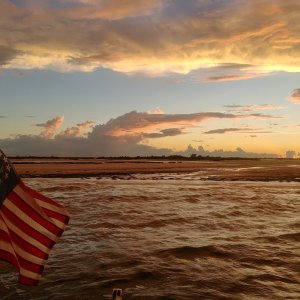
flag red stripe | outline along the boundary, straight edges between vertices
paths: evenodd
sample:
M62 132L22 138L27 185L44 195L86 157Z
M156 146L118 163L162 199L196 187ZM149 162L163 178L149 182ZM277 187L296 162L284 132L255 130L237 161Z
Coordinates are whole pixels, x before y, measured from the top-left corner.
M69 220L69 217L53 211L46 208L42 208L48 216L64 223L65 224L67 224Z
M9 234L5 231L0 228L0 239L4 241L9 243L11 242L11 238ZM1 222L2 222L1 218L0 221Z
M35 207L34 208L40 209L43 207L45 207L49 209L57 212L67 216L68 214L65 208L52 200L29 188L27 187L20 181L17 185L14 190L21 198L26 198L26 202L30 197L31 203L33 199Z
M7 208L7 209L21 220L26 223L32 228L39 232L48 238L53 241L57 241L57 236L51 232L49 231L40 224L35 221L27 215L18 207L8 199L6 199L5 203L3 206ZM16 233L21 237L27 239L29 236L30 240L32 238L24 231L18 227L7 218L5 216L2 211L2 215L5 222L11 230L12 230ZM39 244L39 248L44 251L45 246L41 244ZM37 241L35 244L34 242L31 244L36 245ZM26 237L24 236L27 235Z
M13 232L11 231L10 230L10 234L13 240L18 246L31 254L43 259L47 259L49 254L45 253L36 247L26 241Z
M7 227L9 230L10 234L13 233L15 234L22 239L26 241L37 248L41 250L42 252L47 253L49 252L49 248L48 248L44 245L29 235L25 232L20 229L7 218L4 216L2 210L1 213L4 220L7 225Z
M12 264L19 270L19 267L18 262L15 256L8 252L4 250L0 249L0 258Z
M30 278L24 277L26 276L19 275L19 282L24 285L27 285L34 286L38 285L39 281L37 280L35 280Z
M13 247L11 243L9 242L7 238L6 237L6 241L3 239L0 240L0 249L2 250L3 258L14 264L18 269L21 275L32 279L37 280L39 279L44 267L44 263L36 263L28 260L20 255L19 256L17 252L15 252ZM32 259L32 255L28 255L29 259ZM14 246L16 247L15 243Z
M22 199L15 193L11 192L8 197L8 199L12 202L21 210L25 213L32 219L34 220L49 231L56 235L60 233L61 236L62 230L52 223L43 218L43 217L34 210ZM5 200L3 204L5 205Z
M33 197L19 185L17 185L14 189L15 194L29 205L31 209L35 210L37 214L41 215L43 218L50 222L55 224L58 228L63 229L64 229L68 219L68 217L67 217L65 222L64 223L56 219L49 217L43 209L44 208L46 208L52 211L62 214L66 216L68 215L65 209L59 208L55 206L37 199Z
M23 181L21 179L18 184L33 197L46 202L50 204L64 209L64 207L56 202L34 190L25 185Z
M68 214L66 210L63 206L34 190L26 186L16 173L13 167L0 149L0 177L1 182L0 189L0 258L7 261L16 267L19 272L19 283L27 285L38 285L50 250L63 232L69 220Z
M33 238L47 247L52 247L54 243L53 241L37 231L23 221L7 208L4 205L2 208L2 211L5 215L7 219L15 225L21 230L32 237Z
M30 262L17 255L18 260L21 267L29 271L36 273L41 274L44 268L44 266L42 265L38 265Z
M4 250L4 251L8 252L17 257L21 257L27 261L31 262L37 265L43 265L45 264L45 260L33 255L32 254L27 252L22 249L15 243L11 240L7 234L3 234L2 236L0 231L0 249Z

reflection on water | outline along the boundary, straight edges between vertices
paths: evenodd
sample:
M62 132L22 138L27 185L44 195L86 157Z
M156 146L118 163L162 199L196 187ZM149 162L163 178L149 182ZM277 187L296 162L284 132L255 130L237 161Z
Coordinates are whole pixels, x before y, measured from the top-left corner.
M113 287L123 288L125 295L124 300L131 299L300 299L300 183L256 182L210 182L197 180L193 175L170 175L166 174L149 177L145 175L134 180L90 179L30 179L26 180L29 185L50 196L67 206L71 217L70 225L61 239L52 251L40 285L32 289L16 284L17 274L10 265L0 262L0 297L11 299L110 299Z

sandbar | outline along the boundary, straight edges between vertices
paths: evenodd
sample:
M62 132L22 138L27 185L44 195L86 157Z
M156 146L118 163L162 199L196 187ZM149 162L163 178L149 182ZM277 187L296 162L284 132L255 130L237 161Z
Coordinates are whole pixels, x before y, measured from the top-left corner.
M11 159L20 177L28 178L36 177L47 178L51 177L64 178L124 176L125 175L167 173L187 173L200 172L202 180L237 181L291 181L300 182L300 160L294 159L264 159L202 160L178 160L174 161L162 160L140 159L123 160L97 159L74 159L76 158L62 159L39 158L33 159Z

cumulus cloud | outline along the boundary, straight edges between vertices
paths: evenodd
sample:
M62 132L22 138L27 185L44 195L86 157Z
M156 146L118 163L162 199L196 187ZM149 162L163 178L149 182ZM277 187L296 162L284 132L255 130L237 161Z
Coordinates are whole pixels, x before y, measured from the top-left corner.
M189 145L186 150L179 153L180 154L186 156L190 156L194 154L202 156L223 157L230 157L251 158L277 158L280 156L279 155L271 153L262 153L248 152L244 150L240 147L238 147L234 150L231 151L229 150L220 149L211 151L207 150L206 150L201 146L197 147L199 148L194 148L193 146Z
M67 129L60 133L59 134L60 137L81 137L84 132L85 131L90 128L96 123L92 121L86 121L86 122L78 124L75 126L67 128Z
M64 121L64 116L59 116L55 118L50 120L45 123L43 123L35 124L35 126L44 128L43 129L43 130L40 134L41 137L47 139L49 139L53 137L56 131L60 128Z
M133 111L110 120L104 124L99 124L95 126L93 122L89 121L81 123L60 132L58 131L64 120L63 116L56 117L44 123L37 124L35 125L42 128L42 132L38 135L21 135L14 138L4 139L0 140L0 147L11 155L50 155L73 156L116 156L129 155L133 156L138 155L167 155L174 152L169 149L161 149L141 144L145 140L185 134L185 129L197 126L202 122L209 119L237 119L257 117L257 114L247 114L241 115L212 112L208 112L185 114L162 114Z
M34 0L14 1L2 0L0 4L0 32L1 38L0 63L6 68L35 69L33 68L49 69L65 72L74 70L91 71L103 67L126 73L140 72L153 75L174 73L187 74L194 70L203 68L209 70L214 67L214 73L209 75L210 80L239 80L279 71L295 72L300 70L299 39L300 26L296 12L300 10L300 3L295 0L254 0L204 1L192 0L188 1L138 0L134 1L126 0L74 0L40 1Z
M296 89L295 89L290 93L289 98L290 101L296 104L300 104L300 88Z
M154 110L150 111L147 112L150 114L164 114L163 110L159 107L155 108Z

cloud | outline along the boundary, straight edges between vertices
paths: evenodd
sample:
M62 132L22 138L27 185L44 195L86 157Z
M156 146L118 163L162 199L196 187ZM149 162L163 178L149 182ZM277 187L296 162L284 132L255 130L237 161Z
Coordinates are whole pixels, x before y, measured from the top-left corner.
M237 111L246 112L250 111L267 110L277 110L284 109L284 107L276 105L270 104L263 104L261 105L224 105L225 108L229 108L231 112L232 111Z
M43 138L48 139L52 138L56 131L60 128L64 121L64 116L59 116L55 118L50 120L45 123L35 124L35 126L44 128L40 135Z
M150 1L146 0L135 0L134 2L130 0L102 0L98 1L88 0L86 1L73 1L75 5L70 7L63 15L75 20L82 19L86 20L91 19L95 19L116 20L130 17L141 16L146 16L156 12L161 6L161 0L154 0Z
M217 82L230 81L243 80L250 79L263 76L262 74L257 74L258 73L254 74L234 74L219 76L215 76L209 77L205 80L208 82Z
M186 156L190 156L193 154L199 155L205 157L205 156L220 157L230 157L251 158L277 158L280 156L279 155L271 153L264 153L248 152L239 147L238 146L235 150L229 151L231 150L226 150L220 149L211 151L207 150L205 150L201 145L197 148L195 148L190 145L189 145L186 150L179 153L180 154Z
M0 140L0 147L11 155L50 155L73 156L116 156L129 155L133 156L140 155L167 155L173 153L172 149L161 148L157 148L141 144L146 140L151 139L160 138L185 134L184 129L196 127L200 123L210 119L231 119L258 118L257 114L247 114L241 115L212 112L208 112L185 114L161 114L133 111L112 119L104 124L99 124L95 126L92 121L87 121L68 128L58 133L58 131L64 120L64 116L59 116L44 123L35 124L43 129L39 135L20 135L14 138L9 138ZM263 118L259 113L259 118Z
M162 130L160 132L152 133L148 133L144 134L144 137L147 138L160 138L170 136L175 136L183 134L182 130L178 128L170 128Z
M15 49L8 46L6 46L0 45L0 66L2 66L6 64L20 54L20 51L16 50Z
M299 24L296 12L300 10L300 3L295 0L252 0L204 1L192 0L188 1L138 0L134 1L126 0L72 0L40 1L34 0L14 1L2 0L0 4L0 32L1 38L0 63L4 68L36 69L49 69L62 72L79 71L89 72L102 67L129 74L139 72L151 75L167 75L172 73L187 74L200 69L208 71L208 76L203 77L214 81L246 79L281 71L292 72L300 72Z
M246 127L241 127L243 128L225 128L210 130L203 133L206 134L224 134L229 132L246 133L264 133L262 134L269 133L273 133L269 131L264 131L257 129L250 128Z
M229 132L236 132L243 131L246 129L244 128L223 128L221 129L210 130L203 133L206 134L223 134Z
M162 132L162 130L172 128L183 129L193 127L197 125L201 122L208 119L235 119L250 118L259 119L278 118L275 116L260 114L248 114L240 115L215 112L210 112L186 114L154 114L132 111L109 121L105 124L95 126L90 134L90 137L96 137L100 135L106 135L118 137L142 139L143 133Z
M205 142L202 140L193 140L193 142L200 143Z
M96 122L90 121L86 121L86 122L78 124L75 126L67 128L66 130L60 133L59 134L60 137L78 137L82 136L83 132L88 129L92 127L95 123Z
M292 102L296 104L300 104L300 88L296 89L294 89L290 94L288 99Z
M150 114L164 114L163 110L159 107L155 108L154 110L150 111L147 112Z
M221 63L216 66L215 65L215 69L237 69L241 70L242 69L253 68L253 65L249 64L245 64L231 63Z

